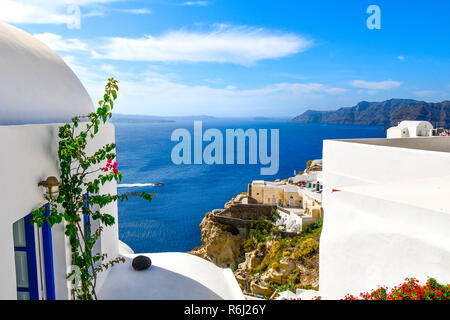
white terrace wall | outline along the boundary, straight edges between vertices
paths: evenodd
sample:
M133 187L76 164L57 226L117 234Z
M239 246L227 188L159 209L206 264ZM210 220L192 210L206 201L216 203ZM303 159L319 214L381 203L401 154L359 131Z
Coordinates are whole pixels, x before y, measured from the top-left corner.
M391 288L403 282L405 277L414 277L425 283L429 277L434 277L440 282L445 284L450 283L450 236L448 232L450 225L450 217L449 213L444 213L350 192L343 191L334 193L327 202L327 210L325 216L326 225L322 234L320 249L320 291L324 299L342 299L348 292L355 295L375 289L380 285L385 285Z
M422 138L378 139L350 140L330 140L324 141L323 149L324 159L324 189L323 196L325 199L331 189L344 186L373 183L381 184L393 181L417 179L450 175L450 139L446 137L424 137ZM357 141L365 142L359 144Z
M429 275L445 283L450 283L450 272L448 268L450 264L450 218L448 211L450 200L443 212L428 210L421 207L389 201L367 195L359 194L357 186L372 184L381 186L392 181L411 180L450 176L450 138L431 137L429 138L403 138L401 144L397 139L388 140L382 139L364 140L372 144L367 144L344 141L324 141L323 159L324 163L324 189L323 193L324 225L320 243L320 294L326 299L341 299L348 293L356 294L374 289L379 285L392 286L401 283L406 276L414 276L424 282ZM382 146L383 143L411 146L417 149ZM355 192L330 192L335 189L350 187ZM426 148L445 152L419 150L419 148ZM408 192L407 183L404 192Z
M42 189L37 186L38 182L52 175L59 177L57 155L57 140L58 124L41 125L0 126L0 149L2 153L0 160L0 202L2 206L1 210L0 237L0 255L2 259L0 266L0 299L16 299L16 283L13 238L13 223L45 204ZM69 294L66 278L66 274L70 269L70 248L66 242L64 234L64 228L62 224L52 227L55 279L56 299L67 299ZM103 252L107 252L110 258L118 256L118 227L116 223L113 227L106 228L98 248ZM89 153L104 145L115 141L114 127L110 123L101 127L101 133L88 146ZM111 204L103 211L115 217L117 222L117 204ZM101 192L115 194L116 190L115 182L104 186ZM99 281L99 288L102 284L103 276Z

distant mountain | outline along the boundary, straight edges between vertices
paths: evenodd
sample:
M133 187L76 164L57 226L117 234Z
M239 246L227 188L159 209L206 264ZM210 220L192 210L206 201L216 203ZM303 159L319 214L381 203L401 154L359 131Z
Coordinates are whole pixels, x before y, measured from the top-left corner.
M118 114L114 113L111 118L111 122L116 123L143 123L141 122L150 123L158 123L175 122L174 120L170 120L165 118L156 116L138 115L130 115Z
M141 122L160 123L175 122L178 120L206 120L215 119L215 117L205 115L193 116L169 116L165 117L161 116L145 115L131 115L114 113L111 120L113 123L126 122Z
M438 103L431 103L409 99L392 99L381 102L371 102L363 101L352 107L341 108L334 111L317 111L309 110L291 120L292 122L313 123L346 124L359 125L377 125L386 128L397 125L400 121L407 120L426 120L437 126L448 128L450 127L450 101L445 101Z
M171 116L165 117L166 119L181 120L190 120L194 121L195 120L210 120L217 119L216 117L207 115L194 115L190 116Z

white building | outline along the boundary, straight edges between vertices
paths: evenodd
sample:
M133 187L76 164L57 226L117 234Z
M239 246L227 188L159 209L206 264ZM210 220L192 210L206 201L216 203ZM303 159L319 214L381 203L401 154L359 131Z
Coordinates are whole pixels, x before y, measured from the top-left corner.
M71 271L70 248L67 242L62 224L40 228L29 224L30 212L45 205L42 188L37 183L50 176L58 177L57 142L58 123L70 121L73 116L86 114L93 110L93 105L87 92L70 68L52 50L30 35L14 27L0 23L0 148L2 152L0 159L0 193L2 222L0 226L0 299L69 299L71 287L66 278ZM133 271L130 260L136 255L118 239L118 223L113 226L106 228L98 242L98 253L108 253L109 259L124 255L126 262L101 274L97 284L97 291L100 298L117 299L244 299L243 295L230 269L222 269L202 259L183 253L169 253L147 254L153 261L152 267L144 271ZM114 125L106 124L99 135L88 146L88 152L115 141ZM104 186L100 192L116 194L117 190L115 182ZM111 204L103 210L117 219L117 204ZM92 228L99 227L93 224Z
M415 277L424 283L428 277L433 277L443 284L450 283L450 198L448 192L450 188L450 137L428 137L421 139L409 138L395 139L325 140L323 149L324 175L323 207L326 213L320 244L320 294L326 299L341 299L348 293L357 295L383 285L392 286L400 284L407 277Z
M387 138L400 138L417 137L432 136L433 127L431 123L427 121L402 121L396 127L392 127L387 130Z

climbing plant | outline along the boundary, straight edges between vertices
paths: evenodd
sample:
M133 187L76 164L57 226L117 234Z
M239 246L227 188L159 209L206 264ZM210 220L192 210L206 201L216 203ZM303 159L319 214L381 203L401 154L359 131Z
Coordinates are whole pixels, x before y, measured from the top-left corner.
M46 221L50 226L60 223L65 223L65 234L69 241L71 248L72 271L68 274L68 278L72 283L72 298L83 300L97 299L96 286L99 273L121 262L125 261L123 257L108 258L107 253L95 252L94 247L105 228L112 226L115 222L114 217L104 212L105 206L117 201L127 200L130 194L101 194L101 186L114 180L120 182L123 174L118 170L118 165L116 161L115 143L108 143L89 155L86 149L90 140L100 133L103 125L111 118L114 105L119 89L117 80L110 78L106 84L104 96L98 103L98 108L87 115L74 117L71 122L59 127L58 136L58 154L60 170L60 177L59 194L55 200L47 196L50 210L47 214L44 207L34 211L32 222L41 228ZM88 217L94 221L98 221L98 226L95 231L84 227L84 217ZM137 196L151 202L153 194L142 192L134 192L132 196Z

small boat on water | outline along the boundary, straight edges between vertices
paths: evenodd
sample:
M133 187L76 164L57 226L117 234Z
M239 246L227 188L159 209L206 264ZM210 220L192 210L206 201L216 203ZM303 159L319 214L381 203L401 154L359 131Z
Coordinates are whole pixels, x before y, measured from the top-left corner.
M164 183L162 182L155 182L154 185L157 186L164 186Z

